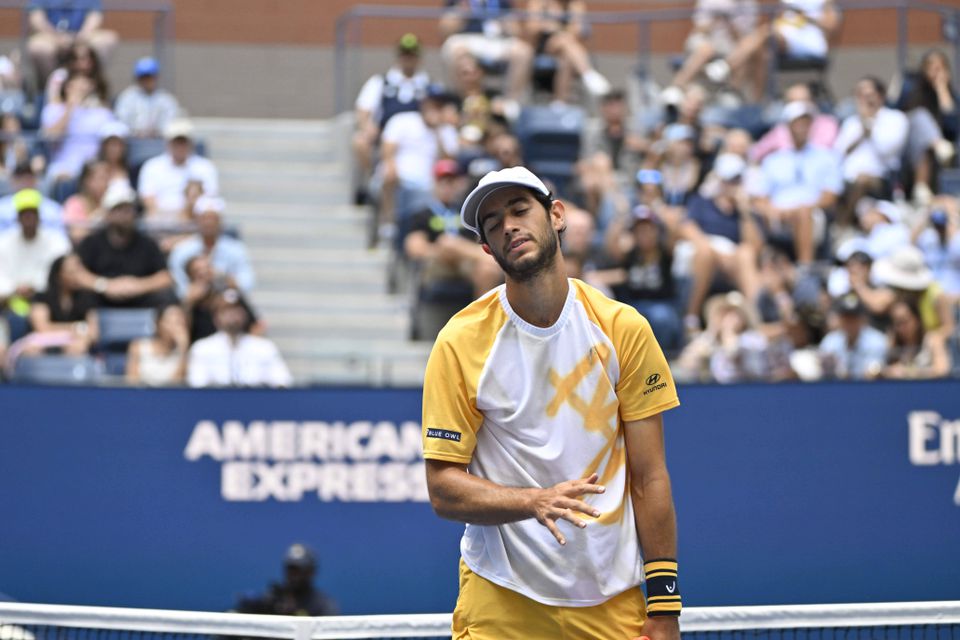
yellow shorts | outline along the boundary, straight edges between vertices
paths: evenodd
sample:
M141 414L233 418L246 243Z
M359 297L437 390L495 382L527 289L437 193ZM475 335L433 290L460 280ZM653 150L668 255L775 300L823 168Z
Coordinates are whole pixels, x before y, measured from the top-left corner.
M452 624L453 640L630 640L638 636L645 619L645 602L641 588L630 589L599 605L588 607L559 607L542 604L511 590L495 584L471 571L461 559L459 580L460 588Z

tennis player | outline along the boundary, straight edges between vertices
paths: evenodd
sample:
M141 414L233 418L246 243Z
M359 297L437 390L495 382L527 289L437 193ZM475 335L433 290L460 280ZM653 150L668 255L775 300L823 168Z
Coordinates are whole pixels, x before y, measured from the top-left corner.
M438 336L427 367L423 403L423 440L430 499L439 516L467 523L461 542L460 591L453 617L453 638L478 640L531 639L629 639L643 635L655 640L679 638L680 595L677 578L675 513L664 453L661 413L680 404L668 365L647 321L632 308L611 300L579 280L567 279L559 246L565 211L539 178L521 166L488 173L468 196L460 212L464 225L474 231L505 272L507 282L456 314ZM639 590L645 574L648 598Z

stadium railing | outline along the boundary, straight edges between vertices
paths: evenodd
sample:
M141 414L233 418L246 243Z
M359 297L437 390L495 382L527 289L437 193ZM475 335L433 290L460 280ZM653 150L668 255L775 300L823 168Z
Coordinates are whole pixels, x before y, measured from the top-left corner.
M450 638L451 614L421 614L315 617L282 616L12 603L0 603L0 637L10 640L35 640L52 636L62 640L117 640L131 638L142 640L212 637L271 638L289 640L416 638ZM681 630L685 637L816 638L960 638L960 601L934 602L720 607L693 607L685 609L681 618ZM525 637L521 629L516 638Z

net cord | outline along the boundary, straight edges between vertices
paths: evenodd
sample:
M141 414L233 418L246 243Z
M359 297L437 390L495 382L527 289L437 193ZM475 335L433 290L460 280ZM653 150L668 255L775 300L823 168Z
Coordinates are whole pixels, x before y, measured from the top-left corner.
M38 625L95 629L133 630L159 633L323 640L369 638L372 632L381 637L419 637L449 633L452 614L420 614L302 617L224 613L17 603L0 603L0 624ZM930 602L720 607L686 607L681 617L681 629L686 632L816 628L839 628L960 624L960 601Z

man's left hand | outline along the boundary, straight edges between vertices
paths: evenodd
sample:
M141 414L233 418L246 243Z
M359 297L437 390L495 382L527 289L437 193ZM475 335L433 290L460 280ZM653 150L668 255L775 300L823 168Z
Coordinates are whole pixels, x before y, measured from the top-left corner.
M641 630L640 636L633 640L640 640L640 638L646 638L650 640L680 640L679 618L675 616L657 616L648 618L645 622Z

